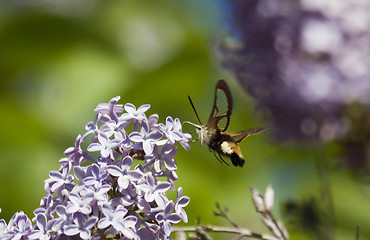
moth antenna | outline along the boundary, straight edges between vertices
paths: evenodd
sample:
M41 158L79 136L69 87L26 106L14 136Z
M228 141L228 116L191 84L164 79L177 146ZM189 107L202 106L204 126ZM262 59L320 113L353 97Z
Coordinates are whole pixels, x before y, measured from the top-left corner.
M194 105L189 95L188 94L188 98L193 109L200 124L201 126L202 124L199 117Z

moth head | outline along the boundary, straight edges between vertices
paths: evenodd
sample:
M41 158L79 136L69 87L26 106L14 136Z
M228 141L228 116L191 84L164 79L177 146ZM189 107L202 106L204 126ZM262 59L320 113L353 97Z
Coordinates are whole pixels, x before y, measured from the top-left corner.
M199 137L199 141L200 139L202 143L202 134L203 126L192 123L193 122L184 121L183 124L186 124L184 123L191 125L195 127L195 131ZM194 143L197 140L193 140Z
M205 124L203 127L202 125L200 129L197 128L196 130L197 134L198 132L199 138L201 145L206 145L208 146L211 140L212 136L211 130L210 132L209 129Z

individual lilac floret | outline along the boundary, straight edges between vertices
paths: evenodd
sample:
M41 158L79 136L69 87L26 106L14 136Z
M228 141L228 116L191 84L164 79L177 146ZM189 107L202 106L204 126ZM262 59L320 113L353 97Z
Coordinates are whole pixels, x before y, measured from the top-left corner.
M164 235L164 237L169 237L171 232L171 227L173 223L177 223L180 222L181 218L178 214L172 213L172 212L174 209L174 204L171 200L167 205L164 211L158 214L157 213L156 219L161 226L162 226L162 230Z
M114 98L112 98L109 102L109 103L100 103L94 111L103 115L107 115L112 119L116 121L117 119L117 115L121 114L123 111L123 105L117 104L116 104L120 99L120 97L118 96Z
M59 171L52 171L48 174L51 178L46 181L49 182L49 183L51 187L51 192L55 192L59 190L60 188L64 188L68 185L71 185L73 182L73 176L69 174L69 170L71 170L67 167L63 167L61 172Z
M153 157L154 166L154 170L159 173L163 168L164 165L168 170L173 170L177 169L177 166L175 160L174 162L174 157L176 153L177 149L173 145L169 144L165 144L162 148L155 147L153 152L154 158Z
M99 143L93 143L88 146L87 150L92 152L99 151L100 151L102 157L105 158L109 157L113 158L113 152L114 148L118 147L122 141L121 139L108 139L110 138L106 135L102 133L98 135L98 137Z
M7 233L13 232L14 234L8 239L19 240L26 237L31 234L32 228L32 224L29 218L23 212L19 212L19 213L14 214L12 218L10 220L8 226L9 231Z
M51 238L50 232L53 230L51 228L55 221L55 219L52 220L48 222L46 216L43 214L39 214L38 216L37 214L36 221L37 229L33 230L31 234L27 237L30 239L32 239L47 240Z
M190 198L186 196L182 196L182 187L179 187L177 191L177 200L175 204L175 208L176 214L177 212L185 223L187 223L188 222L187 215L184 209L182 208L187 206L190 200Z
M69 159L74 159L73 164L73 166L76 166L80 164L82 160L86 160L89 159L89 155L85 152L82 150L81 145L82 141L84 140L80 134L75 141L75 146L73 147L71 147L65 150L64 155L68 156Z
M67 206L66 211L68 214L72 214L76 212L80 212L86 215L89 215L92 209L91 208L90 204L93 199L93 194L91 193L87 195L84 196L82 200L81 198L77 193L71 192L69 196L69 198L70 204Z
M159 124L160 128L167 138L169 142L173 144L174 142L179 141L183 138L183 135L178 129L174 128L174 122L172 118L173 117L167 117L166 120L166 125L165 125L161 123Z
M82 213L78 212L76 212L73 216L73 220L72 224L68 225L64 228L65 230L65 234L68 236L72 236L79 235L81 239L90 239L91 235L91 230L94 226L98 220L98 218L93 216L94 217L89 217L85 218L85 217Z
M112 165L108 166L108 172L113 176L117 177L117 181L119 189L127 189L129 185L130 182L135 182L142 178L143 176L142 172L140 171L134 170L130 170L132 163L132 159L130 156L126 156L122 161L121 167L115 166L117 165Z
M153 113L148 119L145 114L151 105L144 105L136 109L134 105L128 103L124 105L117 104L119 97L115 97L107 103L99 104L95 110L97 114L94 122L89 122L86 126L86 133L77 136L73 147L68 148L65 152L66 157L60 160L61 166L58 171L51 171L44 185L46 196L41 200L40 207L33 212L35 216L32 221L22 212L16 213L8 223L0 218L0 239L40 239L44 240L75 239L170 239L172 225L182 220L187 223L187 217L184 207L188 204L190 199L182 194L182 188L177 188L177 198L175 202L167 198L166 191L171 190L176 190L175 183L178 178L176 173L177 165L175 159L178 142L188 151L191 134L183 133L180 120L167 117L166 124L158 123L159 116Z
M114 133L114 138L124 140L126 139L126 133L124 129L130 122L128 121L117 122L113 120L111 120L107 122L102 126L101 131L104 132L107 137L111 137Z
M0 239L11 239L11 238L15 233L9 229L8 228L6 223L5 220L1 219L0 222Z
M138 123L142 123L145 120L147 120L145 114L145 113L150 107L149 103L141 106L136 110L136 108L133 104L129 103L127 103L126 105L125 103L124 109L128 112L123 114L122 113L121 120L133 120L133 127L134 131L137 131L138 129Z
M150 132L149 126L146 122L142 122L141 128L140 132L134 132L129 135L129 137L132 141L136 142L140 142L142 143L142 147L145 153L145 154L149 155L152 153L154 145L160 145L164 142L163 141L159 142L158 140L162 138L164 134L158 131L152 131Z
M98 228L101 229L105 229L110 226L112 226L117 233L120 232L126 237L129 239L134 239L136 236L135 232L132 229L135 225L137 221L138 220L136 216L130 216L124 217L127 215L127 211L128 211L125 207L121 206L112 211L111 207L107 204L104 204L101 209L102 213L103 213L104 217L102 217L98 223Z

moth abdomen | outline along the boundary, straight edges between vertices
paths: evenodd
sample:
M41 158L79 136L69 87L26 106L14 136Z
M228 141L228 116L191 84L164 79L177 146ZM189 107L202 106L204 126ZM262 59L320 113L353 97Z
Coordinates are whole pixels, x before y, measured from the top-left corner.
M237 153L233 152L230 157L233 165L236 166L238 166L243 167L243 166L245 162L245 160L241 158L240 157Z
M235 141L232 141L230 137L228 137L228 141L223 141L220 145L221 154L230 158L233 165L242 167L243 166L245 162L241 153L240 149L238 145Z

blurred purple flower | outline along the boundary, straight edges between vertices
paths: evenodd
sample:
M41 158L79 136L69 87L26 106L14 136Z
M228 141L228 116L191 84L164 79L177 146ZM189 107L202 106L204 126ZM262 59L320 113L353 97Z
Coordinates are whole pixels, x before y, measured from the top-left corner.
M370 11L370 1L313 1L305 0L295 1L283 0L278 2L270 0L230 0L232 27L239 44L227 44L220 47L223 54L223 63L226 68L234 72L242 87L258 101L259 106L272 120L272 133L281 140L296 139L318 139L327 141L345 136L349 130L351 123L349 119L345 114L345 108L355 101L368 107L370 103L370 86L369 82L370 68L370 50L369 45L370 33L368 12Z

